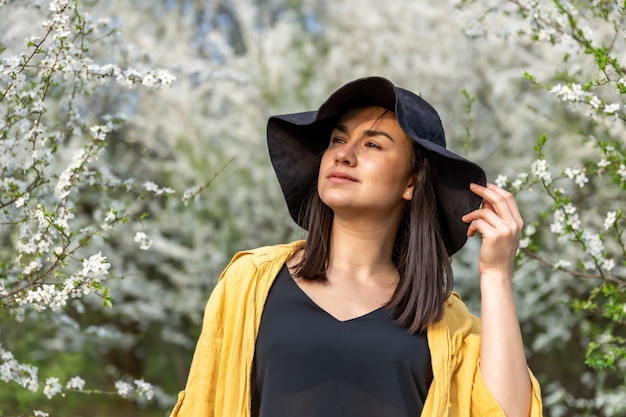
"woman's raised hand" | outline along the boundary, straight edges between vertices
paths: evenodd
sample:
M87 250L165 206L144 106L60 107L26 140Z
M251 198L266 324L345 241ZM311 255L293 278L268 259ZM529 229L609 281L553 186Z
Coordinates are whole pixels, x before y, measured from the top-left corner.
M467 234L470 238L478 232L482 235L482 243L480 252L479 269L481 276L495 274L510 277L513 270L518 243L523 226L523 221L513 195L509 192L493 184L489 184L485 187L477 184L470 184L470 190L483 199L482 207L463 216L463 221L470 224Z

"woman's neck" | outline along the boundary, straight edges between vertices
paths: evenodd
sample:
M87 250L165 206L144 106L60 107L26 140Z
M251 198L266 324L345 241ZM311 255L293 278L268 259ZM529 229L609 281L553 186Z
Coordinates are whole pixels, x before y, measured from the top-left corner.
M364 227L364 225L344 222L339 219L335 219L332 229L329 262L327 273L330 280L332 276L345 277L349 276L359 281L381 280L385 282L397 279L397 272L392 257L393 246L397 227L391 227L387 224Z

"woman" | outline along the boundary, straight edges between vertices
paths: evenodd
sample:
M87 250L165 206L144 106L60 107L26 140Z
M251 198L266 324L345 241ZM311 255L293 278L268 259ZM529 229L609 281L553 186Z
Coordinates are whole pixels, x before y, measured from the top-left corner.
M292 217L309 232L306 241L238 253L229 264L209 300L185 391L181 392L172 416L251 416L270 417L293 416L541 416L540 386L527 368L512 289L512 273L522 220L511 194L486 182L482 168L445 149L444 131L436 111L425 100L379 76L352 81L335 92L317 111L271 117L268 124L269 153ZM482 234L479 268L481 284L481 322L469 313L458 296L452 292L452 272L449 258L475 233Z

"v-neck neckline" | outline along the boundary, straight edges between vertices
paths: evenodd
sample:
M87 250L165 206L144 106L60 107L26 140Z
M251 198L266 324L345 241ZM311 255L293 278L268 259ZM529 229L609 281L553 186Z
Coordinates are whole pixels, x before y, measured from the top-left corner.
M342 320L338 318L323 308L310 297L298 284L295 279L292 275L287 265L286 264L282 267L285 268L287 272L286 278L290 281L292 285L296 287L298 293L300 293L308 303L312 305L326 316L331 319L336 323L345 324L365 319L369 317L374 315L385 308L385 306L381 306L375 309L361 315L353 317L348 319Z

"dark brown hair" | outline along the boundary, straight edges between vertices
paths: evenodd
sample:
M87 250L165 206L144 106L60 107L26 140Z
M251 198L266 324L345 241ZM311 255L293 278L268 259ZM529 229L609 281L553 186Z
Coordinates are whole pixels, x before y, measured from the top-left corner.
M450 296L453 285L453 277L450 260L445 245L445 239L438 217L438 204L434 188L434 175L431 162L415 142L411 141L413 150L411 163L412 173L416 179L412 200L406 203L402 219L395 238L392 259L399 273L399 282L393 295L386 307L392 309L397 323L407 328L410 333L426 330L427 326L440 320L443 316L445 300ZM313 184L308 200L303 206L302 216L308 232L308 236L301 262L297 265L295 277L310 280L327 281L326 273L330 252L331 231L334 211L321 200L317 191L317 184Z

